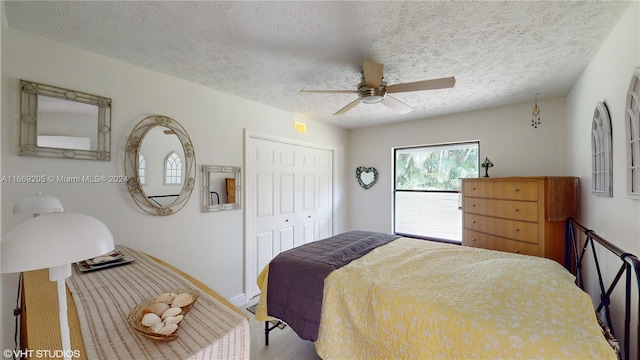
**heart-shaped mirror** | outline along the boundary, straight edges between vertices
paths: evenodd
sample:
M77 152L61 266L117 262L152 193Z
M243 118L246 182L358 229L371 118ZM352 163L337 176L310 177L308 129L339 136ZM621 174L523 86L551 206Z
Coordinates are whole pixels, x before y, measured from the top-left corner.
M378 173L376 169L372 167L365 167L361 166L356 169L356 178L360 186L364 188L364 189L368 189L372 187L376 183L378 179Z

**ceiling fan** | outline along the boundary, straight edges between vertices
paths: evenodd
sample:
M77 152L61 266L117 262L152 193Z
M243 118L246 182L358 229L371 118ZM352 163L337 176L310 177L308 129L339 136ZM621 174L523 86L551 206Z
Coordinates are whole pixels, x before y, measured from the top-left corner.
M401 114L409 113L413 108L386 93L395 93L416 91L451 88L455 85L455 78L451 77L388 85L383 80L383 64L378 63L368 60L363 61L362 81L358 86L357 90L300 90L300 93L314 93L357 94L359 97L333 114L338 115L345 113L354 107L360 102L367 104L381 103Z

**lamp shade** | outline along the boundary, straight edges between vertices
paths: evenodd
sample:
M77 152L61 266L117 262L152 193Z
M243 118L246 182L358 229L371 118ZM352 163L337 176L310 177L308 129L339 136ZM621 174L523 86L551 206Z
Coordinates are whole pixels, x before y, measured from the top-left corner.
M49 195L44 195L39 192L38 194L23 198L14 205L13 210L13 214L38 214L58 212L62 212L63 208L62 203L56 197Z
M106 225L91 216L75 213L54 213L50 215L32 218L20 224L3 237L1 243L1 272L6 273L27 271L65 265L102 255L114 249L113 237Z

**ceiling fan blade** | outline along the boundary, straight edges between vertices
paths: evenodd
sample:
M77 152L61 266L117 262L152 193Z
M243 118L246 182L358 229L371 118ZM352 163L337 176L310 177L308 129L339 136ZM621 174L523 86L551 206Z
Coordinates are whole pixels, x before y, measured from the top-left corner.
M345 113L354 107L361 101L360 98L357 98L357 99L353 101L341 109L337 111L334 115L340 115Z
M359 93L355 90L300 90L299 92L303 94L310 94L314 93L327 94L355 94Z
M375 89L379 88L383 77L383 65L369 60L364 60L363 65L363 73L364 81L367 87Z
M386 93L394 93L415 91L430 90L448 88L454 87L455 83L455 77L450 77L446 78L434 79L414 82L397 84L386 86Z
M414 109L403 102L389 95L385 95L384 99L383 99L382 103L395 111L401 114L405 114L413 110Z

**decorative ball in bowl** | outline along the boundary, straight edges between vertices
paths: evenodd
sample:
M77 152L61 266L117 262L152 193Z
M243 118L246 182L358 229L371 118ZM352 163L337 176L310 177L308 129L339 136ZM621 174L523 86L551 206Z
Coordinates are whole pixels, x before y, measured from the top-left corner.
M129 314L127 320L133 329L141 335L153 340L160 341L172 341L177 339L179 326L184 317L193 305L199 296L199 292L191 289L177 289L171 291L162 293L135 306Z

